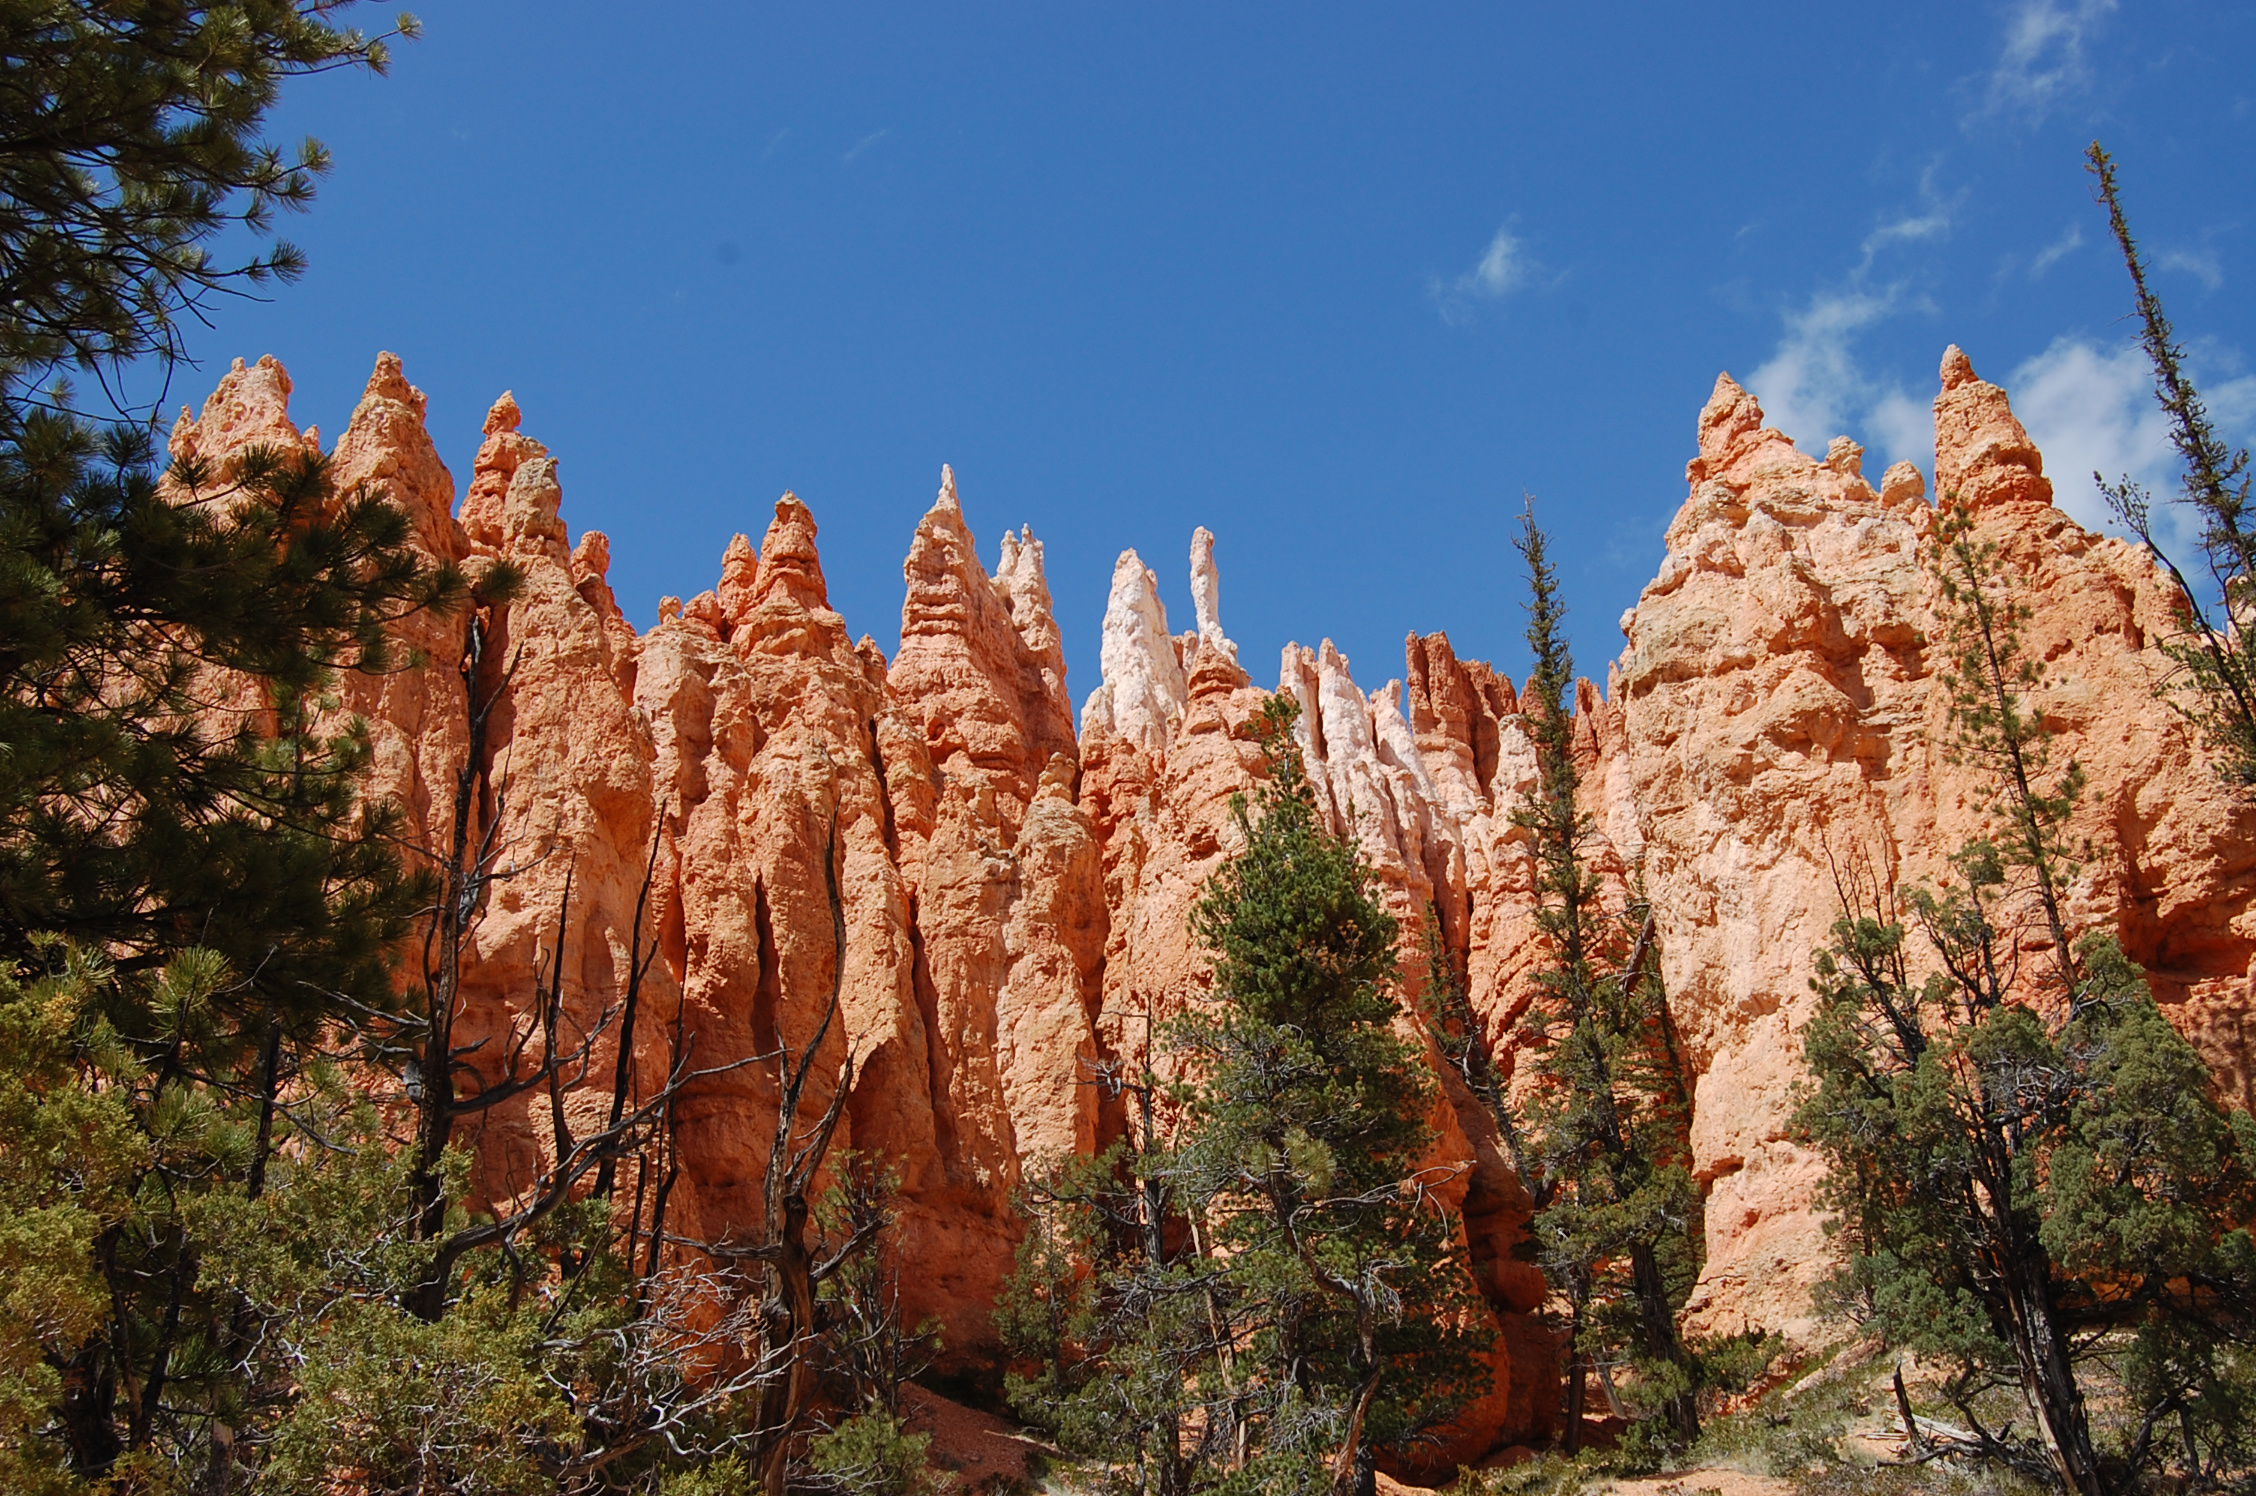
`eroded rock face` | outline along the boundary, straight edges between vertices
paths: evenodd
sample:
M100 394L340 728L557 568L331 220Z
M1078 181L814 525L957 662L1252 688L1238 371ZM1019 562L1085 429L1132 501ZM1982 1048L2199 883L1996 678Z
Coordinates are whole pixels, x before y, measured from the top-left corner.
M840 1141L898 1169L907 1318L937 1317L966 1369L992 1362L992 1305L1016 1245L1012 1192L1053 1159L1099 1147L1123 1125L1094 1079L1107 1061L1141 1062L1155 1025L1206 991L1208 962L1187 928L1205 881L1238 845L1231 805L1263 772L1251 727L1265 700L1222 626L1215 536L1197 531L1189 560L1196 628L1171 634L1154 573L1132 551L1120 557L1102 629L1102 674L1075 729L1039 540L1007 531L990 573L949 475L909 542L900 649L891 661L829 606L813 513L787 493L758 543L738 535L711 587L638 632L609 591L606 537L567 531L560 468L506 394L492 409L461 505L398 360L384 354L332 455L341 482L381 484L406 508L422 550L475 576L506 559L523 582L482 614L409 619L412 667L341 683L375 740L371 792L398 801L416 844L439 856L459 823L507 865L470 939L460 1031L498 1058L532 1020L544 981L561 981L568 1038L601 1029L571 1125L595 1121L618 1053L617 997L638 950L650 958L631 1061L642 1093L684 1058L704 1071L676 1110L670 1231L716 1243L755 1236L778 1096L774 1056L811 1045L834 986L843 1015L819 1043L809 1113L851 1075ZM2050 675L2036 702L2090 777L2075 831L2091 848L2072 892L2078 922L2115 925L2236 1102L2256 1089L2256 820L2210 776L2187 729L2152 699L2174 613L2150 561L2062 515L2009 400L1951 349L1937 403L1936 501L1910 463L1869 484L1853 441L1812 459L1765 425L1755 399L1726 375L1700 415L1685 500L1609 684L1577 687L1575 745L1596 833L1588 851L1614 897L1649 894L1673 1008L1695 1072L1694 1158L1707 1192L1708 1265L1695 1304L1709 1326L1813 1330L1806 1290L1828 1265L1813 1202L1818 1166L1788 1135L1812 961L1849 891L1933 877L1982 820L1977 783L1945 755L1935 504L1964 512L2033 608L2027 641ZM1298 739L1326 816L1361 847L1402 927L1405 999L1424 991L1430 950L1457 966L1507 1076L1538 961L1529 838L1512 820L1536 782L1536 756L1512 681L1433 635L1408 639L1403 677L1366 691L1335 646L1285 648L1275 689L1299 702ZM1535 1316L1546 1290L1525 1249L1530 1205L1482 1106L1446 1073L1432 1123L1477 1285L1499 1332L1495 1386L1435 1455L1443 1463L1543 1433L1555 1404L1555 1346ZM320 450L290 419L288 375L270 359L235 367L172 444L219 467L251 444ZM558 1146L549 1114L529 1097L480 1120L479 1188L498 1200L526 1190ZM834 942L826 860L834 866L846 941ZM473 751L472 714L491 703L484 750Z
M1752 396L1724 377L1702 416L1689 497L1669 530L1662 569L1631 615L1617 689L1627 771L1674 1011L1698 1072L1693 1146L1707 1195L1708 1262L1696 1302L1711 1325L1813 1329L1806 1290L1830 1262L1812 1202L1819 1163L1791 1140L1787 1123L1800 1072L1798 1035L1812 1008L1810 953L1825 944L1844 900L1942 876L1949 853L1985 829L1978 770L1948 761L1945 614L1934 571L1937 516L1908 465L1892 469L1876 494L1842 446L1819 463L1764 426ZM2249 1100L2252 821L2202 763L2189 729L2154 700L2173 612L2154 564L2132 546L2088 532L2052 505L2040 458L2006 400L1955 347L1946 354L1936 412L1939 503L1965 512L2030 614L2024 644L2048 675L2032 700L2090 778L2072 833L2090 847L2070 900L2078 927L2118 927L2169 1012L2210 1058L2228 1100Z

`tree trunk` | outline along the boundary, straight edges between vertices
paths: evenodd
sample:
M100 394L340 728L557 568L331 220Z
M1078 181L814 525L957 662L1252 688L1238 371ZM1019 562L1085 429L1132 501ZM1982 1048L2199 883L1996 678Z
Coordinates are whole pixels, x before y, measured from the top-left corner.
M124 1450L115 1422L116 1380L108 1343L96 1339L61 1367L63 1388L58 1412L71 1471L82 1479L97 1480L109 1473Z
M809 1207L803 1194L794 1193L785 1200L784 1219L774 1265L778 1294L784 1308L789 1340L789 1367L774 1417L763 1419L776 1439L764 1459L763 1496L785 1496L792 1438L811 1398L815 1369L811 1343L816 1327L812 1267L805 1243Z
M2108 1490L2090 1434L2088 1418L2065 1341L2051 1310L2050 1263L2033 1243L2017 1253L2009 1266L2013 1337L2025 1393L2044 1430L2057 1475L2072 1496L2107 1496Z
M1687 1374L1692 1370L1676 1325L1673 1307L1669 1302L1666 1283L1653 1248L1647 1243L1631 1250L1632 1268L1647 1352L1654 1360L1666 1362ZM1696 1389L1688 1387L1670 1399L1662 1412L1681 1447L1688 1447L1700 1437Z
M1558 1441L1570 1459L1581 1452L1581 1396L1584 1392L1584 1367L1581 1363L1581 1302L1577 1300L1568 1313L1566 1324L1566 1427Z

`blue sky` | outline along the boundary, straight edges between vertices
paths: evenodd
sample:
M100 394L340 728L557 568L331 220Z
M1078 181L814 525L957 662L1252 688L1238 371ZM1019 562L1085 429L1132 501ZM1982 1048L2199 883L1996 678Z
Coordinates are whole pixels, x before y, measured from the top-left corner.
M815 510L834 604L891 651L898 639L901 557L948 461L984 550L1022 522L1045 541L1077 700L1095 686L1098 629L1114 557L1132 545L1158 570L1174 624L1188 628L1187 539L1199 523L1217 532L1224 622L1265 684L1282 642L1335 638L1368 688L1400 672L1403 633L1446 628L1462 653L1525 671L1512 525L1525 490L1556 537L1581 667L1599 678L1621 643L1616 621L1657 567L1700 406L1720 368L1746 380L1807 449L1844 430L1869 446L1868 471L1926 452L1939 353L1953 340L2014 393L2056 472L2170 472L2127 322L2128 291L2078 159L2094 134L2116 151L2163 292L2221 413L2244 438L2256 413L2248 276L2256 273L2256 6L2129 0L1867 5L736 6L456 0L421 8L425 39L400 47L391 76L302 79L289 90L276 133L320 136L337 158L313 211L283 225L313 265L269 304L230 305L192 346L206 366L175 386L197 398L232 356L278 355L296 378L295 416L338 432L379 349L395 350L427 393L440 451L465 482L485 408L506 387L561 461L568 523L613 536L613 581L632 619L712 584L731 533L759 533L787 487Z

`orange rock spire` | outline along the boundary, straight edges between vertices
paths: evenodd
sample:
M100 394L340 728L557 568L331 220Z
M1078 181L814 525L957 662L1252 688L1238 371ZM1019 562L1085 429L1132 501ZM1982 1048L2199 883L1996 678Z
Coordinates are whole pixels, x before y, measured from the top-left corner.
M1204 991L1210 959L1188 936L1188 912L1238 836L1229 805L1262 771L1249 726L1263 701L1222 627L1214 536L1191 538L1195 630L1171 634L1152 571L1131 551L1115 567L1096 681L1075 733L1041 543L1022 528L983 563L951 470L908 543L900 653L890 662L830 607L810 508L785 494L760 545L735 537L713 586L638 634L611 595L605 537L568 535L559 469L506 394L493 407L461 501L424 428L424 398L384 354L333 455L341 480L388 488L430 556L476 568L505 555L526 573L521 594L495 611L478 691L497 693L480 805L525 871L497 892L467 951L465 1034L501 1035L524 1018L572 879L563 977L572 1023L593 1024L629 964L632 911L656 846L646 928L660 934L641 1073L659 1075L676 1018L708 1066L806 1043L836 975L846 1020L826 1038L818 1091L853 1063L842 1141L901 1167L905 1315L945 1322L950 1356L968 1369L992 1363L992 1305L1017 1241L1012 1194L1035 1170L1118 1132L1089 1078L1100 1059L1144 1054L1153 1023ZM1981 822L1981 786L1946 754L1932 504L1918 468L1899 462L1872 488L1851 440L1815 460L1765 424L1759 402L1726 374L1698 416L1685 496L1604 693L1580 683L1575 741L1594 825L1591 858L1618 897L1637 879L1651 898L1670 997L1695 1073L1693 1159L1707 1192L1708 1259L1694 1305L1710 1326L1816 1330L1807 1290L1830 1262L1814 1204L1819 1168L1789 1129L1813 953L1838 915L1842 868L1883 887L1934 875ZM2151 698L2174 612L2148 557L2065 516L2007 396L1950 349L1936 406L1936 496L1965 508L2031 605L2030 652L2049 663L2036 703L2090 775L2075 833L2092 847L2071 894L2077 920L2117 928L2234 1100L2249 1099L2256 921L2256 819L2210 776L2190 732ZM1536 761L1513 682L1434 636L1410 636L1402 679L1366 691L1333 645L1284 650L1277 688L1302 702L1301 747L1327 817L1359 844L1405 928L1404 984L1421 988L1428 911L1509 1071L1538 946L1531 865L1512 812L1535 787ZM1455 1460L1543 1430L1555 1351L1535 1317L1546 1288L1525 1257L1528 1203L1481 1106L1443 1075L1436 1155L1462 1167L1453 1201L1500 1348L1492 1390L1439 1453ZM373 793L397 800L425 847L445 829L468 740L461 617L408 620L417 668L344 682L345 707L370 721ZM713 1240L753 1229L775 1098L772 1071L755 1063L712 1076L679 1111L680 1231ZM221 465L247 445L319 442L290 421L288 374L270 358L233 368L172 443ZM474 1140L489 1196L525 1189L552 1143L543 1109L500 1107ZM821 869L833 836L848 938L836 949Z

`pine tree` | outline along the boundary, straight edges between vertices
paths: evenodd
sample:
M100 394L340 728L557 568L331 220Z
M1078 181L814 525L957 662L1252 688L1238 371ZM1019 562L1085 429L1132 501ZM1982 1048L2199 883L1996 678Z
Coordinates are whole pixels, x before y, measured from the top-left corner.
M2256 792L2256 649L2246 625L2256 620L2256 517L2250 510L2252 476L2248 451L2234 449L2221 438L2185 365L2183 350L2152 284L2123 209L2114 160L2096 140L2086 151L2087 162L2133 285L2143 347L2154 370L2155 392L2182 465L2182 501L2193 511L2200 525L2198 544L2208 586L2196 587L2155 537L2152 495L2125 475L2111 484L2101 473L2093 475L2118 517L2170 572L2187 626L2181 636L2161 642L2180 674L2164 697L2202 730L2220 776L2245 792Z
M7 1157L7 1204L50 1226L40 1251L63 1280L100 1285L99 1316L0 1316L0 1394L40 1482L227 1482L227 1446L253 1392L254 1326L239 1267L243 1224L269 1215L328 1093L322 1053L341 1015L391 1001L389 952L424 895L387 848L388 817L356 794L367 742L353 725L327 725L333 674L392 665L387 634L404 612L454 602L462 582L412 549L406 518L376 490L340 493L317 455L250 452L223 470L191 460L160 472L147 431L79 419L60 388L33 394L38 376L179 357L178 322L211 296L295 268L286 245L223 266L204 246L225 227L262 230L275 207L304 202L323 163L317 148L289 165L259 137L281 79L331 66L382 63L382 44L330 26L336 3L147 4L0 4L0 519L0 1023L21 1041L0 1066L0 1108L55 1147Z
M1830 1164L1825 1196L1846 1254L1839 1288L1874 1330L1954 1368L1945 1389L1978 1451L2087 1495L2123 1489L2142 1470L2168 1462L2197 1479L2245 1468L2249 1459L2256 1256L2243 1225L2256 1205L2246 1162L2256 1129L2215 1105L2201 1058L2167 1022L2112 936L2069 929L2067 819L2083 784L2076 765L2055 763L2049 733L2027 694L2043 682L2020 637L2026 612L1998 578L1995 550L1975 539L1964 514L1946 511L1938 565L1947 608L1953 757L1982 771L1994 833L1957 853L1950 887L1906 890L1899 903L1871 890L1839 920L1814 982L1823 1006L1804 1036L1813 1082L1798 1119ZM1980 1399L1997 1387L2016 1390L2043 1436L2034 1447L1984 1423ZM2114 1452L2095 1434L2087 1381L2103 1370L2130 1414Z
M15 402L44 374L83 370L107 381L133 360L153 360L163 375L184 355L183 332L219 296L246 293L301 273L305 259L293 245L269 238L276 211L305 208L330 157L310 139L289 155L263 138L264 124L284 80L348 66L383 71L388 40L334 24L354 0L221 0L217 3L152 3L144 0L0 0L0 308L0 396ZM210 245L228 233L249 248L216 259ZM401 14L393 35L414 35L414 17Z
M1292 703L1269 703L1259 724L1269 774L1253 803L1234 807L1244 849L1215 876L1194 915L1194 930L1216 955L1212 994L1168 1026L1162 1039L1184 1079L1166 1097L1180 1119L1170 1138L1144 1125L1124 1150L1048 1190L1071 1209L1039 1215L1010 1312L1022 1351L1054 1363L1020 1395L1077 1447L1117 1464L1124 1488L1142 1493L1370 1491L1378 1456L1449 1420L1472 1390L1475 1312L1452 1224L1434 1193L1450 1171L1421 1165L1433 1092L1415 1048L1394 1029L1395 927L1353 845L1325 830L1291 734Z
M1608 907L1585 851L1594 830L1581 802L1569 700L1574 678L1557 581L1530 504L1517 543L1529 573L1528 638L1535 664L1523 705L1538 761L1538 786L1512 819L1530 835L1536 866L1537 923L1549 961L1538 973L1526 1034L1535 1079L1526 1089L1524 1129L1540 1207L1534 1225L1545 1267L1568 1302L1571 1346L1567 1435L1570 1447L1579 1435L1584 1367L1625 1363L1634 1373L1633 1400L1659 1417L1669 1442L1682 1447L1699 1438L1700 1363L1677 1323L1702 1261L1700 1195L1689 1169L1689 1096L1659 974L1649 912L1633 907L1633 918Z
M75 1083L124 1107L142 1139L135 1181L84 1248L110 1287L111 1314L93 1336L39 1339L39 1358L59 1372L54 1430L80 1476L96 1477L142 1449L203 1441L237 1385L239 1293L209 1268L213 1192L256 1203L295 1129L290 1114L340 1019L393 1001L390 952L426 895L391 851L392 817L357 794L368 746L358 726L327 727L325 692L333 671L387 666L386 628L407 609L451 603L460 582L410 549L405 518L377 491L337 494L318 457L252 454L225 476L186 462L160 480L141 434L123 429L101 438L69 416L32 410L0 446L0 781L0 965L24 995L70 970L98 971L74 1015Z

